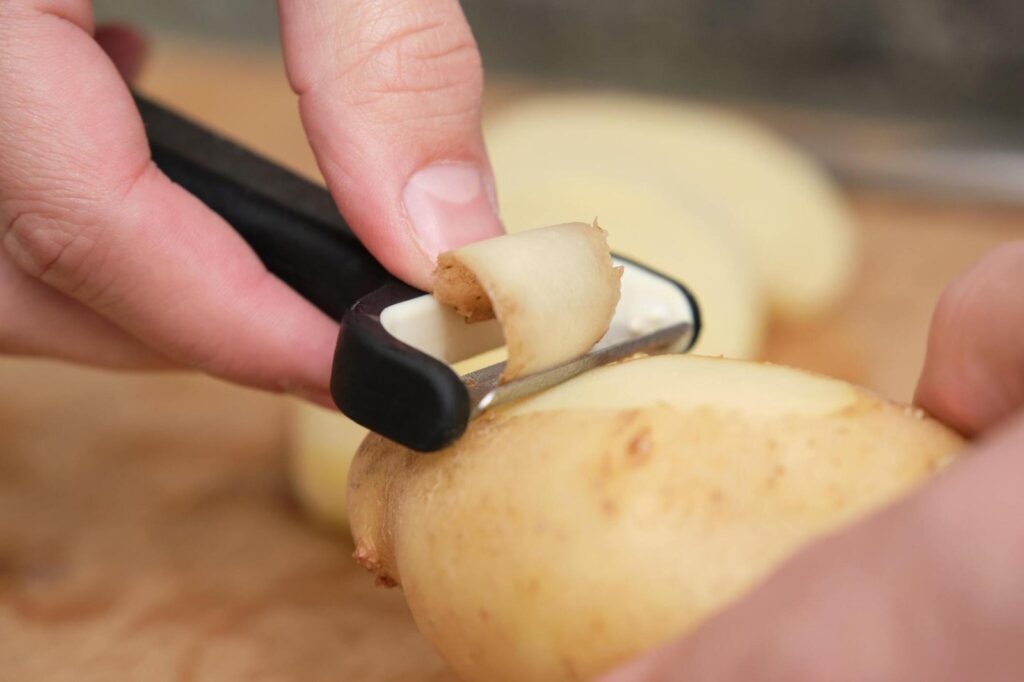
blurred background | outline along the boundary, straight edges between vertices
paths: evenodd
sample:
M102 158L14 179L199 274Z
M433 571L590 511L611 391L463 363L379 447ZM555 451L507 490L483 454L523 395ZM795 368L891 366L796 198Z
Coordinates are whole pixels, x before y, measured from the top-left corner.
M863 384L894 400L909 401L923 360L931 312L945 284L999 244L1024 237L1024 5L1017 0L464 0L489 73L484 111L506 217L622 221L632 233L613 233L613 243L696 286L718 346L707 349L803 367ZM194 375L128 376L43 361L0 357L0 647L1 679L388 680L452 680L444 665L418 635L399 594L376 589L349 557L342 496L349 459L364 432L334 415ZM313 179L319 178L281 63L274 2L94 0L98 21L134 22L151 38L151 54L138 89ZM590 96L612 92L592 106L595 143L583 164L562 163L590 141L572 141L564 128L589 116L563 93ZM782 305L757 260L770 252L799 293L818 292L812 306ZM537 132L536 144L554 156L517 156Z
M929 115L953 114L1012 122L1024 112L1020 76L1024 63L1024 44L1018 39L1024 27L1024 7L1012 0L906 0L896 3L879 0L844 0L810 3L799 0L641 0L626 3L610 0L465 0L462 5L479 40L490 73L580 80L690 93L793 99L870 111L887 110ZM237 0L142 3L125 0L96 0L97 16L130 20L159 31L261 45L274 45L278 40L274 3Z
M492 83L601 85L703 97L760 106L796 139L849 181L1014 202L1022 201L1021 183L1006 179L1024 177L1024 139L1016 125L1024 113L1024 44L1018 38L1024 27L1024 6L1012 0L902 0L845 0L811 3L794 0L640 0L626 3L609 0L466 0L462 4L477 36ZM98 0L95 4L99 17L128 20L166 35L275 50L278 39L274 3L218 2L135 3L124 0ZM811 111L817 115L810 123L802 116Z

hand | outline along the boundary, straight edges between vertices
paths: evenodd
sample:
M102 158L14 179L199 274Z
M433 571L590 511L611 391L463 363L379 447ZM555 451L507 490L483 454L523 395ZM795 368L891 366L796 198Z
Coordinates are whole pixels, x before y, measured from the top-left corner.
M1024 465L1024 241L1000 247L947 289L934 315L925 367L916 396L920 406L969 435L988 433L960 462L917 494L803 550L747 596L706 623L696 633L604 678L604 682L735 681L901 681L1024 680L1024 519L1024 499L1020 491Z
M126 30L94 30L89 0L27 0L0 5L0 352L49 356L119 368L193 367L236 382L325 400L337 325L270 274L243 241L215 214L164 176L151 162L143 127L124 80L137 70L143 46ZM480 130L482 74L478 52L457 0L281 0L279 4L287 72L299 99L303 122L328 186L354 231L389 270L410 283L426 289L436 253L502 231L494 210L493 185Z

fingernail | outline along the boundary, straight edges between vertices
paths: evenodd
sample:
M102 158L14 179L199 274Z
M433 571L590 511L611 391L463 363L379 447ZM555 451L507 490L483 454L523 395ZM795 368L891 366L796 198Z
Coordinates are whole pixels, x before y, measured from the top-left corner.
M473 165L460 163L440 163L421 169L410 178L403 192L403 201L418 243L432 262L441 253L486 238L501 235L504 231L495 209L488 186L480 172Z

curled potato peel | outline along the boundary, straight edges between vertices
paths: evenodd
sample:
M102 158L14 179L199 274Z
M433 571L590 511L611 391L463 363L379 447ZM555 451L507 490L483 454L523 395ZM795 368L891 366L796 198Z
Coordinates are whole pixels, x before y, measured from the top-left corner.
M440 301L453 307L471 323L496 317L501 324L509 356L501 379L506 381L550 368L586 353L607 331L619 300L622 269L613 267L605 232L595 225L568 223L504 236L470 245L441 255L434 276L434 296Z

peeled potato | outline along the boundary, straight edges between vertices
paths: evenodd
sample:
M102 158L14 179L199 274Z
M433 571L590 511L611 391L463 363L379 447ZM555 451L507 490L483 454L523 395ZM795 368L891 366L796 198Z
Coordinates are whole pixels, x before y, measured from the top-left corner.
M309 515L320 523L347 529L346 493L349 467L358 448L369 431L340 413L307 403L296 402L291 409L291 439L289 457L289 473L292 487L299 502Z
M439 453L424 456L372 434L357 454L350 477L349 504L357 558L385 583L401 585L419 628L463 679L472 681L585 680L684 633L758 581L802 544L907 492L949 462L962 443L956 435L911 409L891 404L848 384L782 367L688 356L659 356L603 367L475 421L460 442Z
M596 218L608 233L608 240L613 251L680 280L693 292L700 306L703 324L700 337L692 353L747 358L757 356L763 340L764 311L754 267L744 245L726 231L716 230L713 224L656 184L640 182L634 177L611 171L600 172L591 168L560 171L538 167L527 181L521 182L512 173L500 176L502 211L506 227L514 232L526 226L545 224L560 219L589 220Z
M517 200L506 196L505 187L538 187L537 170L570 178L584 168L590 175L610 169L649 185L659 183L693 211L717 220L717 228L734 230L746 240L773 309L784 316L799 318L815 315L835 303L851 282L857 245L851 217L829 179L810 159L766 129L722 110L630 95L606 94L543 96L517 105L489 121L486 130L504 215L515 214ZM632 228L671 231L672 225L633 224ZM685 280L686 272L670 272Z

